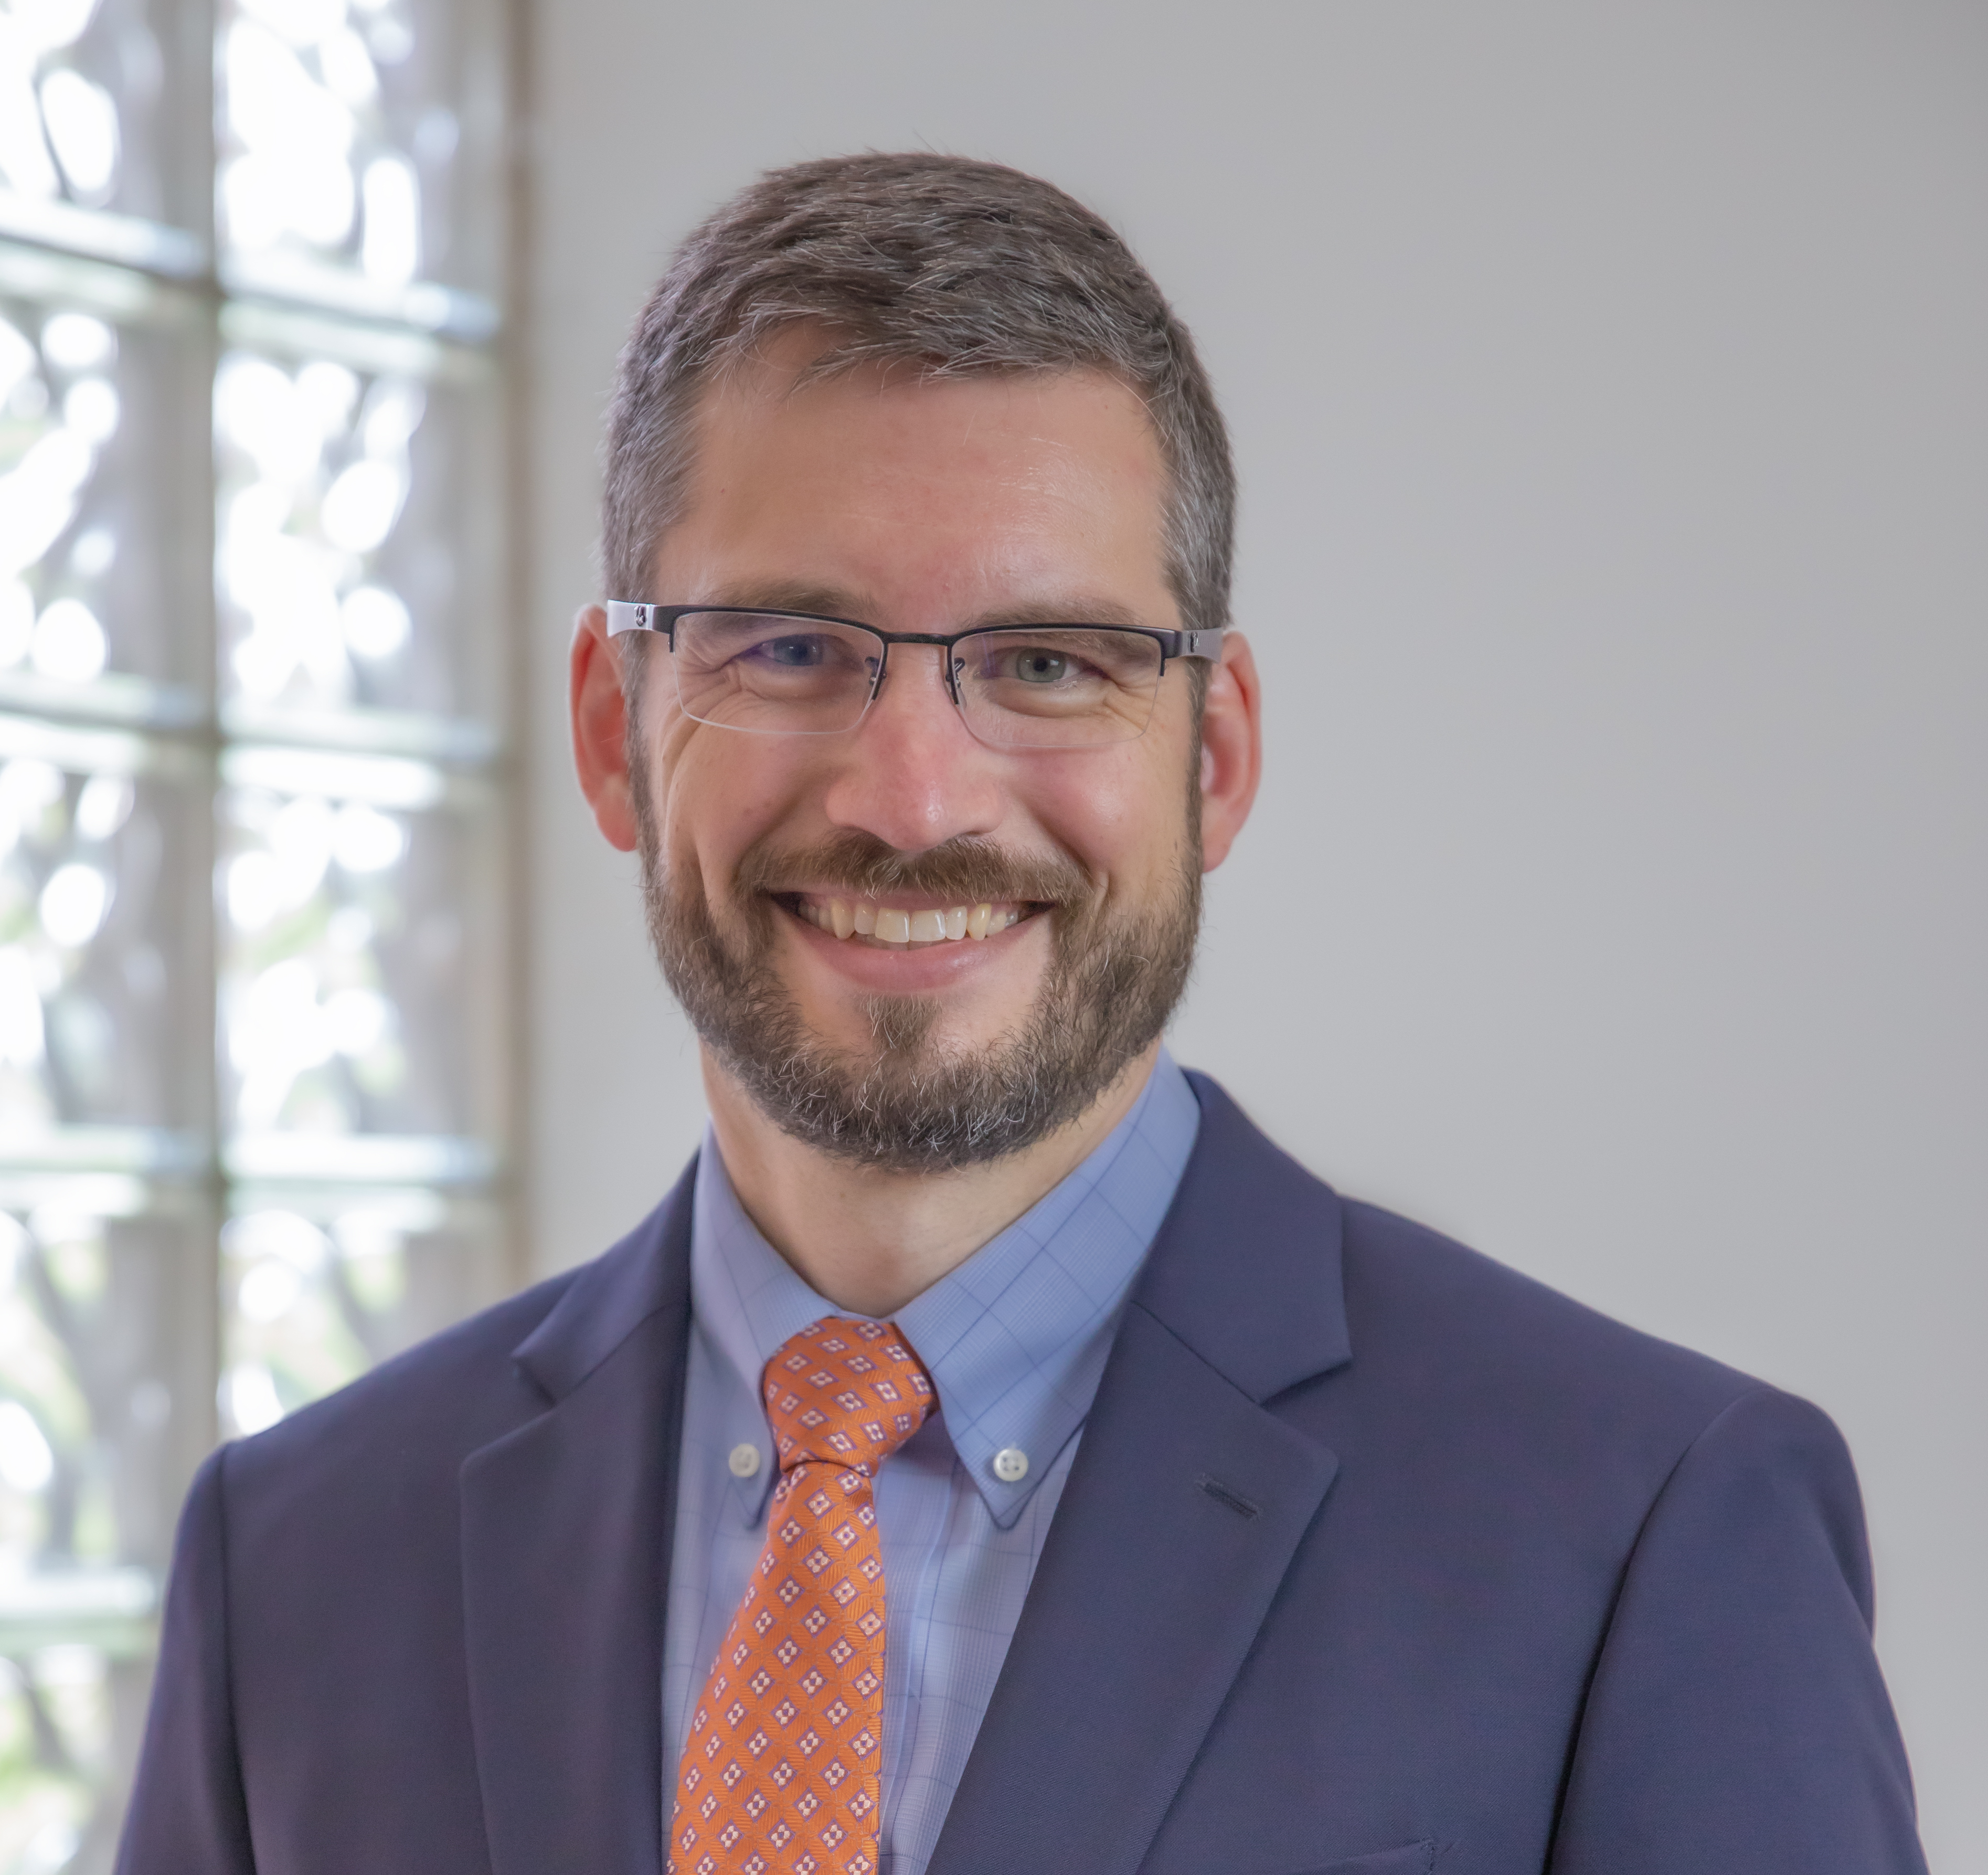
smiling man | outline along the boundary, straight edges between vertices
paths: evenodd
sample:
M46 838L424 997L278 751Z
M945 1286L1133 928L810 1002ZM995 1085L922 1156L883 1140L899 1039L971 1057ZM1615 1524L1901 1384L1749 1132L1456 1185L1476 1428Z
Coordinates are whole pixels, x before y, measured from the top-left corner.
M1259 685L1227 609L1233 481L1222 421L1185 330L1110 228L1054 188L1007 169L925 155L850 158L776 172L721 209L678 253L626 350L610 428L604 530L610 601L582 614L572 651L573 732L581 784L607 839L639 855L657 956L700 1035L711 1129L677 1189L621 1244L208 1463L188 1501L125 1870L746 1875L1902 1875L1920 1869L1908 1772L1871 1647L1869 1569L1853 1474L1829 1423L1802 1402L1618 1325L1307 1176L1160 1041L1192 964L1202 874L1228 855L1258 785Z
M823 1296L877 1315L897 1310L1026 1210L1111 1134L1144 1088L1192 956L1202 868L1223 858L1248 810L1259 771L1256 674L1240 637L1184 627L1166 547L1168 468L1139 396L1103 368L934 377L922 360L840 357L833 328L809 319L730 360L699 407L685 506L624 578L634 589L698 597L696 609L623 604L584 614L573 652L575 734L583 785L609 838L642 851L651 929L666 976L704 1038L715 1144L752 1217Z

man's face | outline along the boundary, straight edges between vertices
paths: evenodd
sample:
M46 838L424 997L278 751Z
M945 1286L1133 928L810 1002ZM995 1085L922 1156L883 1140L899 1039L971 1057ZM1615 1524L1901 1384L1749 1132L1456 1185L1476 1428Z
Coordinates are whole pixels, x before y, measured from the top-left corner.
M989 1159L1026 1145L1080 1114L1158 1034L1185 984L1198 916L1200 857L1195 727L1188 669L1169 666L1149 729L1139 740L1080 750L999 751L975 740L946 694L938 647L893 646L882 692L856 729L835 736L760 736L695 722L677 709L670 657L655 644L644 671L630 754L652 931L665 973L707 1044L775 1122L818 1146L897 1170L928 1169ZM811 348L800 336L708 394L688 508L659 546L650 595L658 601L782 607L859 620L887 631L948 633L990 623L1109 621L1179 625L1162 558L1165 465L1139 401L1117 381L1093 373L919 382L914 374L865 372L795 388Z

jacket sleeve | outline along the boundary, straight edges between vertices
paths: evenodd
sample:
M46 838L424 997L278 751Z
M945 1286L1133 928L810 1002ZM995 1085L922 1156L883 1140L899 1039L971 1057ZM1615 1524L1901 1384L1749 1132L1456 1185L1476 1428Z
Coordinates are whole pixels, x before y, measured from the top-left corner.
M1550 1865L1552 1875L1681 1875L1684 1870L1746 1870L1750 1875L1925 1875L1905 1755L1872 1647L1870 1566L1860 1498L1848 1450L1826 1416L1794 1397L1763 1388L1729 1405L1692 1443L1655 1501L1631 1552L1587 1698Z
M197 1474L183 1511L171 1569L147 1726L116 1868L117 1875L252 1875L254 1863L236 1750L228 1665L227 1559L223 1481L226 1447L211 1454Z

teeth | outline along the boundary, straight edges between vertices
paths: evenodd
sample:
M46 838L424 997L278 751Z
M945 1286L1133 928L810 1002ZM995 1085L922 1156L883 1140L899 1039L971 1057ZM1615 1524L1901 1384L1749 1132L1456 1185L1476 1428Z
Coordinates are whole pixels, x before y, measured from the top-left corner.
M858 934L894 946L989 937L1019 922L1023 913L1012 907L997 911L989 903L915 911L879 907L867 900L850 902L837 897L819 904L801 899L796 908L806 921L841 940Z

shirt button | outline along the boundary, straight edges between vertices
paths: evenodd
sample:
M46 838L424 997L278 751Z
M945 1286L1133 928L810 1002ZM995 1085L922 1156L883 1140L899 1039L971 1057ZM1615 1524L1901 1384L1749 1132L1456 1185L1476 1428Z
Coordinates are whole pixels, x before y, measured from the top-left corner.
M759 1472L762 1464L762 1453L753 1443L744 1443L734 1447L729 1455L729 1467L732 1475L742 1480L752 1478Z
M1025 1477L1029 1469L1030 1460L1026 1453L1018 1447L1009 1447L997 1452L992 1461L992 1468L997 1480L1007 1484L1018 1483Z

